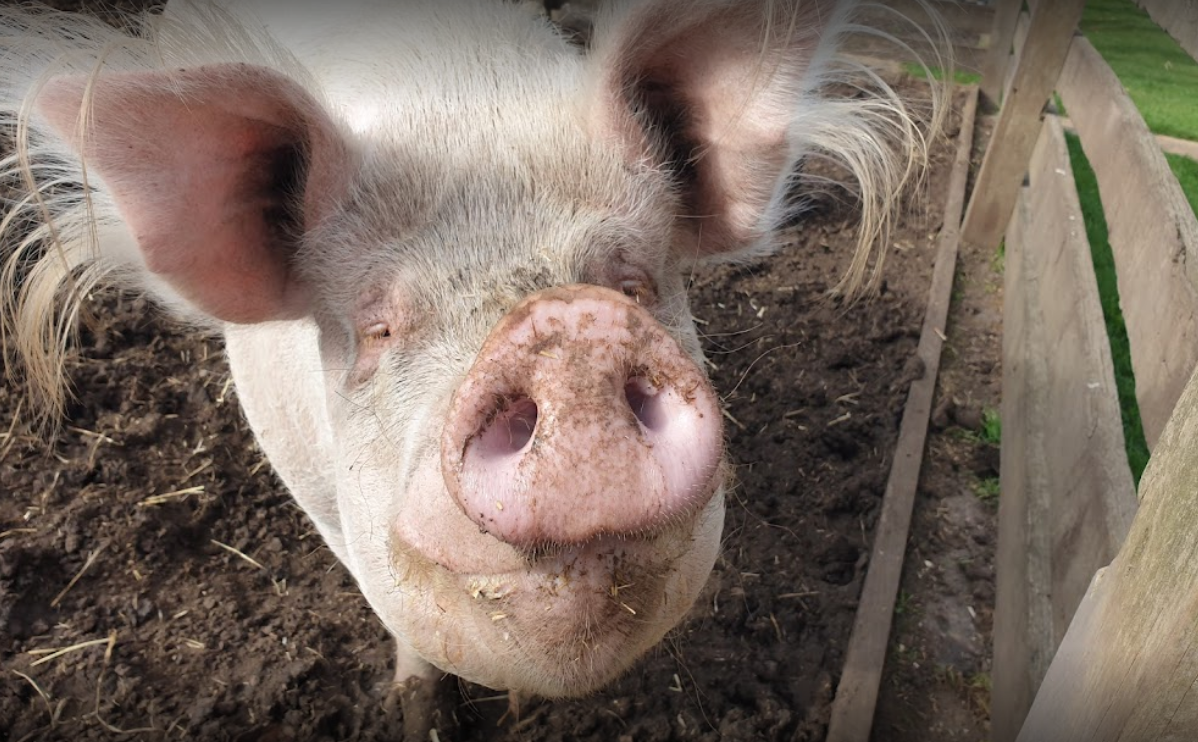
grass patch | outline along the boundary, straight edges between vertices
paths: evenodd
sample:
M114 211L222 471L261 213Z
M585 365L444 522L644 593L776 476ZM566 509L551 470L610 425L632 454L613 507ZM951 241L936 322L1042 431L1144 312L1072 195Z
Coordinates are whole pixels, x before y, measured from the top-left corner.
M968 682L969 697L977 706L979 710L988 721L992 709L990 704L993 688L992 677L987 673L975 673L969 677Z
M1198 62L1131 0L1088 0L1080 28L1114 72L1153 133L1198 141L1198 96L1189 93L1198 89ZM1135 381L1126 329L1120 307L1116 275L1098 183L1076 135L1066 136L1093 259L1101 303L1110 343L1129 465L1137 487L1149 456L1135 395ZM1198 162L1185 157L1165 154L1193 210L1198 214Z
M1109 338L1129 464L1137 487L1149 456L1135 395L1135 379L1130 357L1130 348L1126 329L1120 306L1116 273L1104 212L1095 175L1076 135L1068 133L1066 137L1094 265L1102 308Z
M998 502L1001 492L1000 479L997 477L986 477L978 481L974 487L974 492L978 499L987 505L996 506Z
M1198 162L1185 156L1170 154L1166 153L1166 157L1172 170L1178 179L1193 211L1198 215Z
M1001 446L1002 427L999 413L997 409L987 407L983 409L980 427L976 429L961 427L955 428L956 435L963 440L979 445L990 445L996 447Z
M1153 132L1198 141L1198 96L1189 93L1198 89L1198 65L1177 42L1151 20L1147 13L1139 8L1130 0L1088 0L1080 28L1116 74Z
M935 66L925 67L919 63L905 62L902 66L907 73L916 79L926 79L930 73L932 78L942 82L946 76L944 70ZM964 85L981 84L981 74L961 69L954 69L953 80L957 85Z
M948 665L939 665L934 672L938 681L962 695L981 715L983 720L989 720L990 712L990 699L992 692L992 683L989 673L972 673L967 676L955 667Z
M979 438L982 443L998 446L1001 444L1002 428L999 412L993 408L987 408L983 410L982 419L982 425L981 429L978 433Z

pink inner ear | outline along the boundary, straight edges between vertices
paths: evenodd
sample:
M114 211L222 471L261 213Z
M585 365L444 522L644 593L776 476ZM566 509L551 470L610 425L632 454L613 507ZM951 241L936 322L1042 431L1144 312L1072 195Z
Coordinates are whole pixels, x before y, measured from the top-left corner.
M705 230L699 247L708 254L737 249L758 239L762 216L786 162L787 150L786 135L794 102L787 90L793 83L783 75L800 71L780 68L777 59L764 58L759 44L720 43L718 36L727 29L708 26L695 30L693 36L672 53L668 64L654 71L689 111L683 135L697 145L692 205Z
M65 77L50 80L37 100L39 109L53 127L80 151L89 173L102 179L138 243L148 269L203 312L225 322L250 323L298 316L305 311L306 297L288 266L296 234L321 216L316 211L342 183L343 146L332 125L311 98L294 83L272 71L241 65L220 65L168 73L123 73L95 78ZM80 112L87 108L84 130L79 129Z
M651 115L671 122L676 145L691 149L693 160L686 196L692 224L702 231L696 247L704 256L748 248L761 236L764 214L790 165L787 135L814 49L832 14L833 0L778 0L768 3L733 0L647 0L612 30L612 39L600 40L599 61L604 67L604 98L597 110L604 129L627 142L632 158L655 153L641 123L632 118L633 102L645 105Z

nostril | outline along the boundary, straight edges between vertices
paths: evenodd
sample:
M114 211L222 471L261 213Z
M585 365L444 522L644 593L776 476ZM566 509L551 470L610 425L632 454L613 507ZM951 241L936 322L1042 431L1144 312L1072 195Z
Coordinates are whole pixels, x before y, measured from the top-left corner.
M666 421L661 396L661 391L644 376L633 376L627 380L624 391L628 404L636 418L647 430L657 432L665 426Z
M546 290L524 300L495 326L452 396L440 440L441 472L447 493L465 517L488 536L512 547L521 558L545 556L545 548L566 549L611 537L644 542L695 518L715 497L723 476L723 429L717 396L686 350L643 308L605 288L584 286Z
M538 408L534 401L527 397L500 399L495 412L484 425L474 444L476 452L486 458L501 458L521 452L529 445L536 427L538 416Z

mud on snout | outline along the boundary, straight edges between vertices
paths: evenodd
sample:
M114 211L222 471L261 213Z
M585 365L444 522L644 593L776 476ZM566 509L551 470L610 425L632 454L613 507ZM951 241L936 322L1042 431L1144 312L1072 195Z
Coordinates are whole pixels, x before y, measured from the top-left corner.
M427 466L416 486L444 488L446 529L458 529L460 549L435 555L419 547L420 535L400 526L392 536L392 561L409 575L400 583L432 604L423 612L435 625L431 632L414 624L409 639L427 659L443 669L486 685L556 696L584 694L611 680L681 620L705 582L717 553L723 517L724 447L719 400L697 364L647 310L622 294L597 286L579 285L549 289L527 297L494 327L452 400L441 441L439 478Z

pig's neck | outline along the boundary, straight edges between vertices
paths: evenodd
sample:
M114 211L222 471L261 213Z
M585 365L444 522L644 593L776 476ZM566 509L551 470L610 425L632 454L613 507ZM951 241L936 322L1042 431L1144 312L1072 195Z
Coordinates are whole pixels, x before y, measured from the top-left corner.
M345 563L347 556L336 500L333 453L336 449L325 403L322 369L318 348L318 329L311 319L249 326L228 325L225 330L227 354L240 403L261 447L282 481L314 523L334 554Z

